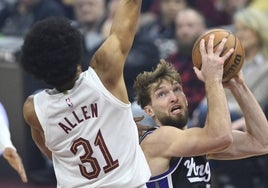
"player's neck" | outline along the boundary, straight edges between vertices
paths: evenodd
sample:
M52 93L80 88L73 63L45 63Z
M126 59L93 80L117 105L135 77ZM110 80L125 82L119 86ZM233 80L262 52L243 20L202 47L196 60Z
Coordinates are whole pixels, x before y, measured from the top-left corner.
M81 66L78 66L77 69L76 76L70 81L61 86L56 88L59 92L64 92L69 90L73 88L77 79L79 78L79 76L82 72Z
M65 92L73 88L75 84L75 82L78 78L77 76L75 79L69 82L68 82L62 86L61 87L57 87L56 90L60 92Z

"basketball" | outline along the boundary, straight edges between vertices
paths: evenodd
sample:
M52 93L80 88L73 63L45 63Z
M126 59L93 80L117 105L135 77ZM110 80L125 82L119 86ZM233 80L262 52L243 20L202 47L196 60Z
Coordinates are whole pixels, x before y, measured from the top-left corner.
M223 82L229 81L233 76L237 75L240 70L241 69L244 62L244 56L245 58L244 50L243 46L241 44L239 39L231 32L227 30L223 29L213 29L209 30L198 38L195 43L192 52L192 59L194 66L195 66L199 69L201 69L202 64L201 55L199 50L200 44L201 39L205 38L205 46L207 45L209 38L210 35L213 34L215 35L214 44L214 49L219 45L223 38L226 38L227 40L223 49L222 54L224 54L232 48L234 48L234 51L230 57L225 61L224 66L223 78Z

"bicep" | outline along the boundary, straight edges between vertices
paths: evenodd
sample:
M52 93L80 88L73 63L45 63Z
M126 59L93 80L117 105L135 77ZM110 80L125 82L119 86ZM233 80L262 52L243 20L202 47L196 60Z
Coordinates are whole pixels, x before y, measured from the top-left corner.
M209 136L206 130L202 128L194 128L183 130L177 129L173 127L163 127L159 132L154 134L154 138L149 140L157 146L151 148L155 148L155 155L163 155L163 157L172 157L193 156L204 155L217 149L221 146L221 141L217 141L216 138Z
M173 147L171 151L178 153L179 151L182 156L194 156L205 155L208 153L219 150L221 148L225 147L225 143L220 138L214 137L210 134L209 134L207 130L203 128L190 128L192 129L187 129L183 131L181 131L181 136L174 139L178 140L172 144L172 148Z
M90 63L91 67L94 68L94 69L102 80L113 80L118 78L123 72L123 67L126 59L126 55L123 51L119 40L116 35L110 35L104 42L96 52L93 56L93 57Z
M116 36L111 35L96 52L90 64L91 64L92 69L93 68L104 85L113 95L119 99L124 102L128 102L128 98L125 85L123 73L123 70L126 59L127 54L124 53L122 49L120 42L117 38Z

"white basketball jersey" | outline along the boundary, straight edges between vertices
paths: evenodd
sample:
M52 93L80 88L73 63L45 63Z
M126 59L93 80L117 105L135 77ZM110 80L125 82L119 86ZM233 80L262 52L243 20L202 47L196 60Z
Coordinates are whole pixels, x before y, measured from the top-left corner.
M44 90L34 96L34 105L36 113L44 131L47 147L53 152L53 163L57 181L57 188L80 188L84 187L89 188L126 188L143 187L150 177L150 171L145 158L139 144L137 127L133 119L131 108L131 104L124 103L113 96L104 86L93 69L89 68L88 70L81 74L74 87L65 93L52 92L54 90Z

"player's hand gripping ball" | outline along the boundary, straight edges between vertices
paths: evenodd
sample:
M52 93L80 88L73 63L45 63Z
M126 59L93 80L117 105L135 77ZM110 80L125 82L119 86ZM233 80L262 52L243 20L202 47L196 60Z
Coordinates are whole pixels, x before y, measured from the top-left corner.
M211 29L197 39L194 45L192 52L192 58L194 66L198 68L199 69L201 69L202 64L201 55L199 50L200 44L201 39L205 38L205 46L206 46L209 40L209 36L212 34L216 35L215 36L214 43L214 50L220 44L223 38L226 38L227 40L223 49L222 54L224 54L232 48L234 48L234 51L230 57L226 60L224 64L223 81L224 82L228 81L233 77L238 74L238 73L242 67L244 60L245 55L244 53L244 49L239 39L231 32L227 30L221 29Z

